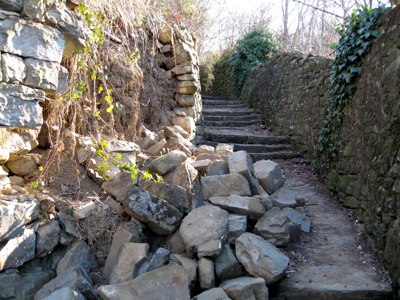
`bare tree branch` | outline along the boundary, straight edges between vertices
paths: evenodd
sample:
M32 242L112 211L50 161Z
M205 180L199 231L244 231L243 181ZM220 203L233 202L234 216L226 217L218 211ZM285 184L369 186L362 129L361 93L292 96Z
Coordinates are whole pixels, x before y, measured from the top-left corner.
M333 13L312 5L302 2L298 0L292 0L299 3L313 8L326 13L342 19L344 19L343 17Z

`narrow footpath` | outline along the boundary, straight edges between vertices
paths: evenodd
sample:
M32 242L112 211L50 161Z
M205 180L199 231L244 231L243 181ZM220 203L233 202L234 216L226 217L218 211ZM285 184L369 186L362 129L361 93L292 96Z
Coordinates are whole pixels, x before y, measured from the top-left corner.
M269 287L271 299L279 300L320 299L338 300L365 299L394 299L389 277L387 271L383 269L375 255L368 248L362 236L363 224L359 224L352 216L352 211L345 208L324 188L321 182L301 157L301 153L296 152L290 142L289 136L276 136L260 126L260 116L254 111L246 108L244 104L238 101L231 101L215 97L203 96L203 112L205 128L205 144L215 146L219 143L226 143L234 145L234 151L245 150L252 156L253 162L270 159L280 164L287 179L285 185L305 201L305 207L299 209L309 217L311 226L308 233L302 233L299 241L281 249L291 260L291 264L284 279L273 286ZM292 169L299 169L304 171L296 174Z

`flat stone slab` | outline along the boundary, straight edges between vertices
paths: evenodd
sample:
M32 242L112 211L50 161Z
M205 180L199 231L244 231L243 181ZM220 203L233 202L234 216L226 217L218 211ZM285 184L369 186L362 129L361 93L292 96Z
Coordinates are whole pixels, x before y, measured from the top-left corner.
M224 127L232 126L233 127L244 127L260 123L260 121L258 120L250 120L248 121L205 121L204 124L205 126Z
M212 141L222 143L236 143L259 144L289 144L291 139L287 136L278 136L260 135L248 134L245 130L231 129L208 129L204 131L204 138L209 141Z
M234 116L212 115L205 115L204 118L205 121L246 121L261 120L260 116L257 114L253 114L249 115L246 113L243 115Z
M291 273L289 277L284 279L277 284L278 295L285 296L287 300L309 299L318 300L332 299L333 300L355 300L378 299L393 299L392 290L389 283L377 280L372 276L351 267L339 266L319 266L305 265L298 269L296 273Z

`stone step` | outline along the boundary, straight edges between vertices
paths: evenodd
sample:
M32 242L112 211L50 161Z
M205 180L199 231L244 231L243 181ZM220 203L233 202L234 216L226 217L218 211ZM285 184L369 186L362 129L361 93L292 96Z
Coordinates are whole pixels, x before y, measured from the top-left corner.
M258 124L261 122L258 120L255 120L251 121L205 121L204 124L205 126L220 127L244 127L252 125Z
M280 151L280 152L260 153L249 153L252 159L253 163L262 160L285 160L295 158L302 158L303 154L301 152L291 151Z
M223 105L212 105L204 104L203 102L203 108L209 109L212 108L217 108L221 107L222 108L246 108L246 105L242 103L238 103L238 104L227 102L227 104Z
M201 95L203 101L204 100L224 100L227 98L216 96L211 96L205 95Z
M254 110L248 110L250 109L242 110L235 110L208 108L203 107L203 108L202 112L203 116L241 116L250 115L254 114Z
M268 153L282 151L295 151L295 150L294 146L289 144L277 145L252 144L230 144L234 146L233 150L235 151L239 151L243 150L253 154L260 153ZM220 143L218 142L214 142L208 141L204 144L215 147Z
M239 116L241 115L235 116L230 116L204 115L204 121L254 121L260 121L261 119L261 117L257 114L250 114L252 115L247 115Z
M241 105L245 106L245 104L239 101L221 100L202 100L203 107L204 106L220 106L233 105L237 105L241 104Z
M273 136L253 135L242 131L231 129L233 130L225 130L221 129L219 130L215 130L205 129L204 134L204 140L209 141L223 143L251 144L269 144L267 145L276 144L290 144L290 137L286 136Z

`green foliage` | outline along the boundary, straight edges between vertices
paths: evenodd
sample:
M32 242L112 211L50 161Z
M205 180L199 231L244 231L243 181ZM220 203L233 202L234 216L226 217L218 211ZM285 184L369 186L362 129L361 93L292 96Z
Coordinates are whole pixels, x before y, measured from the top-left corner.
M352 15L347 18L342 26L336 30L340 36L339 44L332 45L336 50L336 58L333 64L331 73L330 96L327 110L324 117L324 126L321 128L318 143L316 154L316 169L323 170L329 168L331 162L337 161L339 150L343 143L344 135L342 128L342 124L346 114L346 108L351 102L353 96L357 88L356 80L362 72L363 68L365 54L371 49L373 41L378 35L377 23L382 13L384 7L380 7L372 10L367 7L360 9L355 9Z
M237 96L240 96L242 90L246 79L249 75L252 68L268 60L269 54L272 52L276 52L275 42L271 33L263 29L253 29L243 36L244 37L238 41L230 59L230 63L232 67L232 76L235 84L234 89Z

